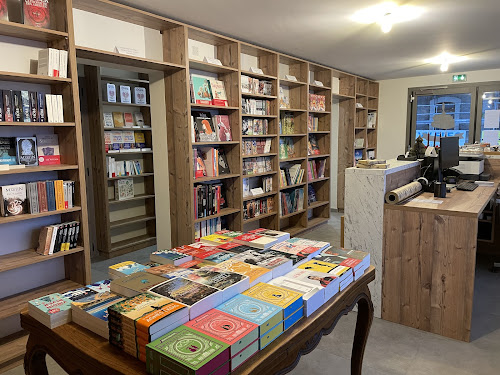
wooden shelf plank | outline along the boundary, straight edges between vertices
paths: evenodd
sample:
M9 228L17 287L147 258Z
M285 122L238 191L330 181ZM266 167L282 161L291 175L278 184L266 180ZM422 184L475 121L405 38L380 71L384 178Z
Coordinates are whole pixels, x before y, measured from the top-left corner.
M20 174L29 173L46 172L55 171L70 170L74 170L78 169L78 165L57 164L59 165L36 166L21 168L17 169L5 170L0 171L0 175Z
M246 155L242 155L242 157L243 159L247 158L260 157L268 157L277 156L277 153L264 153L262 154L258 154Z
M280 215L280 219L284 219L301 214L307 211L304 209L302 209L295 212L291 213L290 213L286 215Z
M109 178L108 176L108 181L117 180L127 178L141 178L145 177L154 176L154 173L152 172L147 172L149 173L143 173L138 175L122 176Z
M138 155L149 154L153 154L153 153L152 149L151 151L136 151L126 152L106 153L106 156L112 156L129 155Z
M22 365L24 355L26 350L26 346L29 335L26 331L20 331L20 332L8 336L1 339L0 344L0 373L6 371L21 364Z
M299 161L304 160L307 158L305 157L295 157L293 158L280 159L279 161L280 163L285 162Z
M85 249L79 245L78 247L66 251L58 252L54 254L50 255L41 255L36 253L35 249L29 249L0 256L0 273L3 272L42 262L49 261L56 258L62 257L83 251Z
M4 224L14 222L28 220L36 219L42 217L52 216L62 214L80 211L82 207L76 206L78 207L68 208L68 209L52 211L35 214L25 214L21 215L4 217L0 217L0 224Z
M129 225L155 220L157 218L153 215L142 215L138 216L115 221L110 222L110 228L113 229Z
M324 111L312 110L307 111L312 114L316 114L320 115L325 114L329 114L332 112L328 111Z
M306 109L292 108L280 108L280 111L289 112L307 112L307 110Z
M318 217L314 217L309 220L308 221L307 226L308 224L308 228L311 228L327 222L328 222L329 218Z
M137 195L132 198L124 200L115 200L113 199L108 201L109 204L117 204L124 203L132 201L143 200L153 198L155 198L155 194L140 194L138 195Z
M329 134L332 133L328 130L324 131L326 130L318 130L316 131L310 131L307 133L312 134Z
M119 241L111 244L111 251L114 252L118 251L125 248L134 246L139 245L153 240L157 240L155 236L146 235L142 235L142 236L135 237L130 239Z
M277 212L270 212L272 213L260 214L260 215L253 218L247 219L246 218L243 222L244 224L253 222L258 221L260 220L268 217L277 215Z
M308 159L310 159L325 158L330 157L330 154L321 154L319 155L308 155Z
M149 85L150 81L142 79L124 78L109 76L107 76L101 75L101 81L121 82L122 83L141 84Z
M129 128L125 127L121 128L110 127L108 128L103 128L105 132L106 131L151 131L152 127L131 128Z
M325 86L321 86L309 83L309 89L313 91L324 91L331 90L331 87Z
M196 142L192 143L192 147L201 146L218 145L222 146L227 145L237 145L241 142L237 141L208 141L204 142Z
M276 118L279 116L275 115L266 115L252 114L248 114L244 113L243 115L242 113L242 117L260 118Z
M276 171L269 171L267 172L256 173L252 174L242 175L243 178L248 178L259 177L264 176L273 175L277 173Z
M261 99L270 99L270 100L278 98L276 97L278 96L260 94L246 93L242 93L242 97L256 98Z
M200 70L209 72L214 73L229 73L238 72L238 69L225 66L218 65L196 60L189 59L189 68L192 69Z
M307 230L308 229L307 227L303 227L299 225L294 226L281 228L280 227L280 231L284 231L290 233L290 234L292 237L297 235Z
M50 42L67 38L69 33L49 29L45 29L36 27L13 22L1 20L0 23L0 35L31 40L35 41L46 42Z
M226 175L214 176L210 176L206 177L196 178L192 181L195 183L204 182L218 180L222 179L235 178L241 176L238 174L224 174Z
M76 123L72 122L55 123L41 122L0 122L0 126L16 126L37 127L74 127Z
M195 223L199 223L207 220L216 218L229 215L240 212L240 209L232 208L224 208L217 214L211 215L201 218L195 219L194 221Z
M314 183L328 180L331 178L329 177L323 177L321 178L313 179L308 182L309 183Z
M138 108L145 107L150 107L150 104L140 104L130 103L112 102L104 101L103 100L102 105L117 106L136 107L140 107ZM127 128L127 130L131 130L134 128Z
M242 135L242 138L263 138L276 137L279 135L275 134L264 134L262 135Z
M329 204L329 201L315 201L317 202L312 202L312 203L308 205L308 209L311 209L323 206Z
M279 80L280 86L299 87L303 86L307 86L307 83L305 82L297 81L293 81L285 79L281 79L280 77L280 82Z
M239 107L224 106L210 105L201 104L191 103L191 109L194 110L204 109L205 110L215 109L224 110L228 110L232 111L235 110L239 110Z
M80 46L76 46L76 52L77 58L92 60L108 64L108 67L120 67L126 66L135 68L168 72L174 72L185 68L184 66L157 60L120 54L118 53L101 50Z
M355 97L354 96L344 95L336 93L332 93L332 98L335 99L342 101L345 100L355 99Z
M12 72L0 71L0 81L10 81L27 83L40 84L50 84L71 83L71 78L50 77L34 74L22 73Z
M0 320L19 314L23 309L27 307L27 303L31 300L53 293L59 293L64 292L81 287L81 285L69 280L62 280L57 282L41 286L6 298L0 300Z
M275 80L278 78L275 76L270 75L255 73L251 72L242 70L240 75L244 75L256 78L263 79Z
M280 187L280 191L286 190L294 188L302 187L306 185L305 181L300 183L296 184L283 187Z
M246 201L258 199L265 197L274 195L278 193L278 191L274 191L266 193L265 193L253 196L244 196L243 199L244 203Z
M296 133L294 134L280 134L280 137L302 137L308 135L304 133Z

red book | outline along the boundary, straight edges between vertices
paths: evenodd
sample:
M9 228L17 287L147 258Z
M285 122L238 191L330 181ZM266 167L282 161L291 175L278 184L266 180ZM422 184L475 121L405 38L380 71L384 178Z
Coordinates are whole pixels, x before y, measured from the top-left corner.
M24 18L24 24L26 25L43 28L50 28L50 15L49 0L24 0L23 6Z
M46 186L45 182L39 181L37 183L37 187L39 203L39 211L42 212L48 212L48 203L47 199Z
M7 0L0 0L0 20L4 20L8 21L8 15L7 4Z

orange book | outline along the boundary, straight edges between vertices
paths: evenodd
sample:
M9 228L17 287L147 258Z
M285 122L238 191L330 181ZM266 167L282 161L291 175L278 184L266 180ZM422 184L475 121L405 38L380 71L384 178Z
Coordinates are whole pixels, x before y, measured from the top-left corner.
M63 184L63 180L55 180L54 183L55 192L56 204L56 210L65 210L64 193Z

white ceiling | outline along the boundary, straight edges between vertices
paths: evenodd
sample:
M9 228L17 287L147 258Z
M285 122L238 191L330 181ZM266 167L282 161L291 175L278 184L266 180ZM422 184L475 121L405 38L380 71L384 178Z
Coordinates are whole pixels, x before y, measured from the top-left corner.
M439 66L422 63L425 59L439 54L446 50L450 53L469 56L467 61L451 65L449 72L456 72L500 68L500 0L434 0L394 1L400 4L408 4L423 7L425 12L419 19L395 25L390 33L383 34L378 25L362 25L354 23L349 17L359 9L378 4L380 0L228 0L197 1L192 0L117 0L120 2L236 38L319 63L377 80L439 73Z

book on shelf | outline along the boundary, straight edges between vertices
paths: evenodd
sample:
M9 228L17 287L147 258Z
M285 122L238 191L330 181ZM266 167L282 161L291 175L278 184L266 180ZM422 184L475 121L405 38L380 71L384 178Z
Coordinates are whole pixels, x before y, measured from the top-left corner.
M140 160L122 160L116 161L115 158L107 157L106 160L107 170L107 174L108 178L122 177L129 176L139 175L143 174L143 169Z
M263 215L274 212L274 197L267 197L254 200L244 201L243 216L244 220L251 219Z
M355 141L355 145L354 143L355 148L362 148L364 147L365 139L363 138L356 138Z
M155 286L149 290L150 293L166 297L189 306L189 315L190 319L193 319L207 311L222 303L222 294L218 289L183 278L173 278Z
M325 169L326 165L326 159L322 159L320 160L309 160L308 163L308 179L311 180L319 179L320 178L324 178Z
M112 103L116 103L117 100L116 85L112 83L107 83L106 86L106 94L107 102Z
M135 131L134 134L134 136L135 148L143 150L145 147L146 149L146 143L145 136L144 132Z
M124 179L115 180L114 182L114 186L115 200L119 201L124 200L130 199L134 197L134 182L132 178L126 178Z
M194 118L194 122L195 142L204 142L217 141L217 132L212 118L209 113L202 113L197 114Z
M242 118L242 135L264 135L268 134L269 130L269 124L268 119L262 119Z
M289 94L289 89L285 90L282 86L280 86L279 91L279 105L280 109L289 109L290 107L290 98L287 94ZM286 90L286 94L285 93Z
M191 84L192 98L191 96L192 103L206 105L212 105L212 94L210 88L210 83L208 78L202 76L191 74Z
M134 118L134 122L136 127L146 127L143 114L140 112L134 112L133 114Z
M39 51L38 56L37 74L43 76L56 77L67 78L67 67L68 51L51 48L47 48Z
M26 184L17 184L15 185L1 186L1 197L2 201L1 210L1 216L15 216L29 213L28 212L28 205L26 189Z
M308 119L307 123L308 131L310 132L319 130L319 118L310 114L309 116L308 114Z
M130 275L136 272L146 271L149 267L143 265L132 261L126 261L110 266L108 269L109 276L111 280Z
M221 209L226 208L227 206L224 184L204 184L194 186L194 218L202 218L208 216L214 215L219 213Z
M0 0L0 20L3 21L8 21L9 19L9 17L7 5L7 0Z
M19 122L23 121L22 110L22 104L21 91L17 91L13 90L12 93L13 112L14 120L15 122Z
M110 286L110 290L115 293L128 297L132 297L142 293L146 293L148 289L165 281L165 278L145 271L140 271L142 272L137 272L128 276L122 277L111 281Z
M71 300L62 296L60 293L54 293L29 301L28 306L28 314L47 327L52 329L71 321Z
M265 80L261 80L244 75L241 75L241 92L244 94L272 95L272 82Z
M147 99L146 88L142 87L134 87L134 103L137 104L142 105L146 105L147 103Z
M5 166L7 169L9 165L17 165L16 146L15 138L11 137L0 137L0 166Z
M24 24L30 26L41 28L47 28L47 29L51 27L50 6L50 0L23 0L23 16Z
M131 90L130 86L125 85L121 85L119 86L120 90L120 101L121 103L130 104L132 103Z
M63 100L62 95L57 95L47 94L45 96L46 98L45 103L46 101L47 122L62 123L64 122L63 104Z
M279 125L280 125L279 133L282 135L295 134L295 122L293 114L288 112L286 112L280 116L280 121Z
M301 164L296 164L289 166L285 166L280 169L280 187L290 186L302 183L303 179L304 171L305 170L301 168Z
M370 161L371 160L375 159L375 150L368 150L367 153L367 157Z
M31 121L30 100L28 91L23 90L22 92L21 90L22 113L22 121L25 122L31 122Z
M272 141L269 137L265 139L258 139L242 140L242 155L257 155L261 154L270 153L271 149Z
M310 204L317 201L316 192L313 186L312 185L308 185L308 204Z
M125 126L124 116L122 112L112 112L114 127L117 128L124 128Z
M294 141L293 138L289 137L281 137L279 141L279 155L280 159L285 159L292 158L296 157Z
M212 337L186 326L181 326L168 333L163 337L152 342L146 346L147 362L147 372L153 374L170 374L172 368L178 369L178 373L187 374L227 374L231 372L230 361L230 354L229 345Z
M271 115L271 101L269 100L254 99L242 98L242 113L252 115Z
M376 127L377 113L375 112L369 112L367 115L367 128L369 129L373 129Z
M61 159L58 138L58 134L47 134L45 135L39 135L36 137L37 141L38 161L38 165L55 165L61 163Z
M215 115L213 118L214 127L215 127L217 134L217 139L220 141L232 141L231 129L229 117L228 115Z
M304 188L295 189L286 191L280 193L281 199L281 215L283 216L300 211L300 210L304 209Z
M228 102L224 85L224 82L216 79L210 78L209 79L210 91L212 98L212 100L211 105L218 106L222 106L226 107L228 106Z
M309 96L309 110L314 111L326 111L326 97L323 95L314 94L310 93Z
M103 127L106 128L114 128L114 123L113 114L109 112L103 112Z
M272 172L272 162L270 157L257 157L253 158L247 158L243 160L243 175L248 175L250 176L254 174Z
M42 255L50 255L62 251L66 251L77 247L80 229L80 222L75 221L42 227L40 232L38 244L36 251Z
M317 139L315 135L313 134L309 134L308 139L308 155L319 155L321 154Z
M192 256L188 255L172 250L158 250L153 252L150 256L150 260L162 264L167 264L177 266L192 260Z
M363 149L357 149L359 150L355 150L354 157L356 162L357 161L363 159Z
M123 113L124 121L124 127L127 128L131 128L134 126L134 122L133 115L131 112L125 112Z

